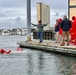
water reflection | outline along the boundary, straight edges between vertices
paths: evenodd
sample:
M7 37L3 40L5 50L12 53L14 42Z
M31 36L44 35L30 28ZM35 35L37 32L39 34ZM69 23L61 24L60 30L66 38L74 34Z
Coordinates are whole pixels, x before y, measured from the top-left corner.
M44 63L43 65L44 61L43 54L44 53L40 52L38 54L38 61L39 59L38 64L39 75L43 75L42 71L44 67Z
M61 75L72 75L73 74L72 71L73 73L72 69L73 71L72 66L76 60L75 59L74 57L70 57L64 56L62 57L57 57L57 64L56 62L58 70L58 71L60 74ZM65 58L66 58L66 59L65 60Z
M28 65L27 74L29 75L33 75L33 70L34 66L33 68L33 62L31 53L30 52L27 56L28 60L27 61L27 67Z
M43 62L43 53L42 52L38 52L35 57L33 57L35 56L30 53L27 54L27 59L28 57L27 64L27 75L43 75L42 72L44 60ZM36 59L37 59L37 60L36 61Z
M76 75L76 61L75 64L72 65L72 75Z

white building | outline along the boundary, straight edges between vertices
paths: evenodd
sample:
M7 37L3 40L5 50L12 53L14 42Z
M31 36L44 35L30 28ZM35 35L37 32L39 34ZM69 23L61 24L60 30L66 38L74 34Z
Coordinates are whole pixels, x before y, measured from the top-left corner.
M11 34L9 30L7 29L3 29L1 35L10 35Z

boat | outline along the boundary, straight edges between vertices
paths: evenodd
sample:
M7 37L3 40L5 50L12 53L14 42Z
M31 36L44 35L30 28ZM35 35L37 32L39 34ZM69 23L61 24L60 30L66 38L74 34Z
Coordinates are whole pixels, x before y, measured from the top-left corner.
M3 31L3 32L0 34L6 36L11 34L8 32Z

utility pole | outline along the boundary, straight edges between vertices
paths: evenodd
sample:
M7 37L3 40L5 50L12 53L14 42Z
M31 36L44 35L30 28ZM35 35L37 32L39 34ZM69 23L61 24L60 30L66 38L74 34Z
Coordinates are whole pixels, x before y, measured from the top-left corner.
M68 0L68 17L70 20L70 0Z
M31 41L31 0L27 0L27 41Z

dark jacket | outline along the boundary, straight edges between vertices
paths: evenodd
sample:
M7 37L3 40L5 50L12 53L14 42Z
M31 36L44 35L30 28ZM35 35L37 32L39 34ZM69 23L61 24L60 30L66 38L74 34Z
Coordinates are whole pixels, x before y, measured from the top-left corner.
M71 27L72 26L70 20L66 18L67 19L65 19L61 22L60 27L61 27L63 31L69 31L69 30Z
M58 32L60 28L60 23L58 23L58 24L55 28L55 32Z

